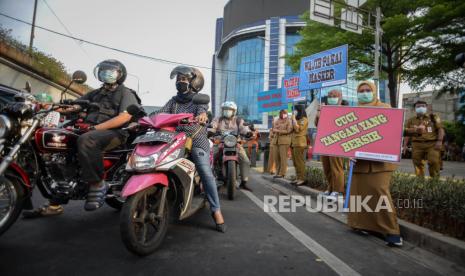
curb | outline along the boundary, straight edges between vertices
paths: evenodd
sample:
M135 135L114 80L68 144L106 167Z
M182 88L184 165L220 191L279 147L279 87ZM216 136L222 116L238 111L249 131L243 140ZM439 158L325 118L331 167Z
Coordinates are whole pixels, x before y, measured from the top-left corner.
M411 223L401 219L398 219L402 238L412 244L458 264L465 264L465 242L442 234L420 226ZM276 179L269 175L262 175L263 178L271 182L285 186L285 188L290 188L302 194L311 196L311 197L316 198L320 192L307 186L295 186L291 184L289 180L280 178ZM342 223L346 224L346 216L331 214L333 213L322 213Z

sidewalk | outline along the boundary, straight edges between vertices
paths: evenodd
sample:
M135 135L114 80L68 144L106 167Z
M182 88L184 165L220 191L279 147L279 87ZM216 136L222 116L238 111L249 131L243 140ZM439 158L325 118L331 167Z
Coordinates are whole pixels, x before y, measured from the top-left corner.
M401 219L398 220L403 238L408 242L435 254L441 256L458 264L465 264L465 242L459 240L411 223ZM272 183L278 183L273 185L276 190L285 195L309 195L315 200L321 192L306 186L297 186L291 185L289 179L274 179L270 174L262 174L262 178L266 179ZM347 218L346 214L337 212L336 213L320 212L343 224L347 224ZM291 167L288 171L287 177L291 176L295 168ZM257 172L262 173L262 167L252 168Z

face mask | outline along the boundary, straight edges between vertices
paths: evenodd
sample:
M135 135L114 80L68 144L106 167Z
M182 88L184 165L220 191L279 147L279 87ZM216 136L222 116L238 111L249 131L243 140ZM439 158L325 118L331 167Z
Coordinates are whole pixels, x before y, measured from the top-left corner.
M328 97L327 99L328 105L337 105L339 101L339 98L337 97Z
M176 82L176 88L179 93L183 93L183 94L188 92L189 87L189 83L183 82Z
M109 84L115 84L118 78L118 71L116 70L104 70L99 72L99 80L103 82Z
M425 107L418 107L415 109L416 113L421 114L426 114L427 110L427 108Z
M371 103L373 100L373 93L369 92L360 92L362 93L357 93L357 97L359 102L362 103Z
M223 110L223 116L227 118L231 118L233 116L234 112L233 110Z

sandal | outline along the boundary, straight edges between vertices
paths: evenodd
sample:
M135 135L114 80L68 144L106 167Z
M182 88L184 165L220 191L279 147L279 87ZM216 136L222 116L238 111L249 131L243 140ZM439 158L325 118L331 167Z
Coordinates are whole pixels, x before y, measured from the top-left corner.
M104 182L101 182L99 186L92 185L89 189L84 207L85 211L93 211L98 209L104 205L105 199L106 194L108 189L108 185L103 181Z
M226 233L226 228L227 228L225 223L224 222L220 224L216 223L215 217L213 212L212 214L211 212L211 215L215 223L215 230L222 233Z
M51 205L53 206L48 205L44 205L44 206L31 211L27 210L23 212L23 218L26 219L37 218L42 217L46 217L60 215L64 212L64 208L60 205Z

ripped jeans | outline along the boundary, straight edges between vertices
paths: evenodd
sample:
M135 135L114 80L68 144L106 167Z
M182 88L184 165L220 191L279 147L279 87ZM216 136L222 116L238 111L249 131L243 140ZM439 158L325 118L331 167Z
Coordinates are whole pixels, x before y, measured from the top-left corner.
M202 148L194 147L192 149L191 156L204 187L210 207L212 213L220 210L220 204L219 199L215 177L214 177L210 163L210 153L205 152Z

